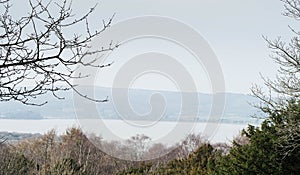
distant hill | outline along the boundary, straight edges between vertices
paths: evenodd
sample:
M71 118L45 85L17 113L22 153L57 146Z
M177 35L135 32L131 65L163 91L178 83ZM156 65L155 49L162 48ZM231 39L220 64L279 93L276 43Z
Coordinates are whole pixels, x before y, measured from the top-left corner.
M40 107L24 105L18 102L13 101L7 102L0 102L0 119L34 119L55 118L68 119L76 117L76 111L73 104L73 95L71 91L61 92L59 95L66 98L63 100L59 100L55 98L50 94L44 95L41 99L48 101L46 105ZM181 103L181 92L163 91L158 91L138 89L129 89L129 96L130 106L137 112L143 114L148 112L152 109L148 102L153 94L158 93L164 97L166 104L165 116L162 120L175 120L175 116L180 115ZM248 104L250 103L257 104L259 100L249 95L229 93L225 94L226 99L224 115L221 120L224 122L256 122L258 119L251 117L255 115L261 116L259 110ZM97 105L100 117L108 119L120 119L120 117L111 98L111 93L112 89L108 88L98 87L95 90L96 97L102 99L106 98L107 95L110 100L105 103L101 103ZM194 93L195 94L188 94L194 96L198 95L199 99L199 120L206 120L210 113L212 102L212 94Z

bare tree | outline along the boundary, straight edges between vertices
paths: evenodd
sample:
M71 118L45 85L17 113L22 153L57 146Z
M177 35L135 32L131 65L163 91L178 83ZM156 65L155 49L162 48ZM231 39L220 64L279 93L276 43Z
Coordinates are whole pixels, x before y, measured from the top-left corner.
M252 93L257 97L262 100L263 104L260 108L266 112L270 112L271 109L276 109L284 104L286 100L293 98L300 98L300 32L293 28L289 26L290 30L296 35L288 42L283 41L280 37L274 40L271 40L266 37L264 37L268 44L268 45L272 52L271 57L280 67L278 71L278 74L275 80L263 77L265 84L268 89L268 93L264 92L261 87L255 85L252 89ZM296 0L280 0L284 3L285 11L282 15L295 19L296 21L300 20L300 1Z
M256 86L252 88L252 93L263 102L258 107L263 111L269 114L272 122L277 126L277 132L281 136L278 143L284 155L288 155L294 151L299 151L300 145L299 143L300 139L300 122L299 118L300 94L300 31L297 30L290 26L289 27L294 36L289 42L285 42L280 38L273 40L265 38L272 52L271 58L280 66L276 79L272 80L268 78L263 78L266 86L268 89L268 93L264 93L261 87ZM300 20L300 0L280 0L284 3L285 11L283 15L298 21Z
M131 160L138 161L143 159L145 155L149 148L149 143L151 140L151 138L143 134L137 134L136 136L132 136L130 139L126 140L126 146L131 149L127 150L131 152L128 153L131 155Z
M96 65L95 61L100 57L102 52L111 51L119 45L111 43L97 50L89 50L89 45L92 39L109 27L112 21L113 16L106 22L103 20L99 30L91 31L88 22L88 18L94 11L96 6L90 8L88 12L79 17L73 14L71 6L73 4L67 0L56 2L45 0L29 0L28 4L30 11L24 16L15 19L11 12L12 0L0 0L0 97L0 101L7 101L14 100L31 105L44 105L47 101L40 103L32 102L35 98L46 93L51 92L58 99L64 98L57 95L57 91L64 91L72 89L81 96L98 102L102 102L107 100L101 100L93 99L83 94L76 89L76 85L72 83L72 79L84 78L89 75L73 75L79 65L103 68L110 65ZM84 29L85 33L69 35L77 28ZM91 60L84 59L88 55L95 55L95 59Z

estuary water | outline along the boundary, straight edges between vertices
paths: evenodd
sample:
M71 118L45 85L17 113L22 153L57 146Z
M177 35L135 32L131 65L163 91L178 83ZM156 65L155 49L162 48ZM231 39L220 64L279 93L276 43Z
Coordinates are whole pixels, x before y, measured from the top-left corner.
M120 120L106 120L101 120L101 128L95 130L96 135L101 135L105 140L113 139L111 136L112 132L118 138L125 139L129 138L138 134L143 134L149 137L157 140L161 142L168 142L168 139L163 139L168 137L168 135L175 134L175 137L181 133L184 135L191 133L205 133L205 129L208 127L214 127L213 131L206 135L202 134L202 137L208 140L213 143L222 142L230 143L234 137L238 135L242 129L247 127L247 124L230 123L226 123L210 124L205 122L187 123L182 122L178 123L169 121L162 121L153 125L146 127L135 126L127 122ZM93 129L97 124L100 120L94 121L89 121L89 125L82 121L78 121L77 119L53 119L31 120L22 120L0 119L0 131L16 132L23 133L39 133L44 134L53 129L60 135L65 133L66 129L73 127L81 127L85 131L89 133L94 133Z

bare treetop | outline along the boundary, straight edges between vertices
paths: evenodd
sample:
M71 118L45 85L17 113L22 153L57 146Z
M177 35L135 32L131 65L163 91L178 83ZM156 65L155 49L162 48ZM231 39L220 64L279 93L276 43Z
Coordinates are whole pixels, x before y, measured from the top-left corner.
M254 96L258 97L263 103L257 106L265 112L271 112L279 109L290 101L290 99L299 99L300 95L300 34L299 30L289 26L289 28L294 35L289 42L285 42L284 40L279 37L277 39L271 40L265 37L268 45L272 52L271 57L279 66L278 74L274 80L269 78L263 77L264 82L268 90L266 94L261 87L255 85L251 90ZM283 2L285 9L283 15L298 21L300 18L300 0L280 0Z
M30 11L25 16L15 19L11 12L11 0L0 0L0 83L0 101L7 101L14 100L31 105L42 105L48 102L37 103L31 101L40 95L50 92L56 97L62 99L55 92L72 89L81 96L98 102L106 100L99 100L88 97L76 90L76 85L71 83L71 79L84 78L89 75L74 75L73 73L79 65L84 66L89 66L102 68L111 65L97 65L93 63L102 55L98 53L112 50L118 46L117 44L113 45L112 43L98 50L89 50L89 44L91 40L110 26L113 16L106 22L104 20L100 30L91 31L89 26L88 19L89 15L94 11L96 6L89 9L87 13L78 17L72 13L71 3L66 0L60 3L48 1L29 0ZM75 31L79 26L86 31L83 33L70 35L70 31ZM86 55L95 55L95 60L85 60Z

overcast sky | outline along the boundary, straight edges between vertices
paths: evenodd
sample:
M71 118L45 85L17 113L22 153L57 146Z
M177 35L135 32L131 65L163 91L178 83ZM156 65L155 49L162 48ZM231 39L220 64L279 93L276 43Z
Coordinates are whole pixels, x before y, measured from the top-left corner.
M276 70L276 66L269 57L270 51L262 37L263 35L273 39L282 35L284 39L288 39L291 35L287 25L295 25L293 20L281 15L284 10L283 5L279 0L228 0L224 1L218 0L131 0L124 1L110 0L101 0L97 8L97 17L105 19L112 15L112 13L117 13L113 23L133 17L147 15L159 15L173 18L183 22L189 25L195 29L207 40L217 56L221 65L225 80L227 92L232 92L249 93L249 89L253 83L262 84L259 73L269 77L274 77ZM86 2L77 0L74 5L79 6L84 9L99 1L95 0Z
M100 24L102 19L107 19L116 13L113 24L120 22L133 17L148 15L152 15L168 17L177 20L186 24L198 31L201 36L208 42L215 53L222 68L226 86L226 92L246 93L250 92L250 88L252 83L263 84L259 73L271 78L275 76L277 68L269 57L270 51L262 36L266 36L274 40L278 36L283 36L283 39L287 40L292 36L287 25L296 26L295 21L282 15L284 8L281 0L228 0L224 1L220 0L125 0L91 0L87 1L79 0L73 0L74 13L79 14L85 12L97 2L98 4L96 11L89 19L91 25L96 26ZM133 55L139 53L146 46L142 45L138 40L121 49L115 51L115 62L116 66L99 75L105 77L99 85L105 86L109 86L113 78L110 75L119 68L118 62L125 62L119 58L121 54ZM157 82L166 82L165 87L169 87L168 82L165 78L148 75L141 79L137 80L134 85L135 87L164 89L163 83L153 83L157 77ZM175 46L171 46L166 43L154 40L144 40L144 44L148 42L152 50L169 48L168 52L180 55ZM209 92L209 84L199 82L200 90L204 92ZM199 72L193 70L192 62L186 61L187 65L190 66L193 76L197 76ZM148 79L154 81L144 81ZM20 7L18 3L17 7Z

